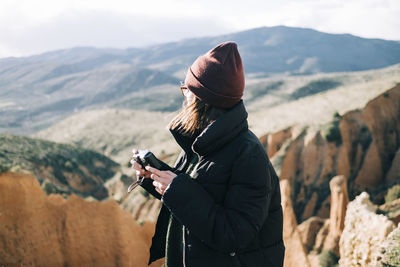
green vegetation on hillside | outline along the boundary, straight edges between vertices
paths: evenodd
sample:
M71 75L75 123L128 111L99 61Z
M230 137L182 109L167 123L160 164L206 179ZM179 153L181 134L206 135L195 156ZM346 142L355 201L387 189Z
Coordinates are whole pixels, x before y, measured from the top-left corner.
M342 143L342 139L339 127L341 116L336 112L334 115L334 116L333 120L324 126L321 131L323 137L329 142L336 142L334 143L338 146Z
M394 185L394 186L390 188L385 196L385 203L389 203L396 199L400 198L400 185Z
M102 183L114 175L119 165L103 155L93 151L87 150L75 145L59 144L53 142L25 137L15 136L0 135L0 171L14 171L18 172L22 171L31 173L41 182L43 187L47 193L61 192L72 193L72 192L85 197L90 195L98 199L102 199L108 196L107 191Z
M338 266L338 262L339 258L335 253L330 250L326 250L322 252L319 257L319 262L321 267L333 267Z
M398 228L391 233L389 239L391 244L388 246L382 249L383 258L381 263L376 266L383 267L391 267L400 266L400 232Z
M326 79L322 79L309 82L309 83L302 87L298 88L295 92L291 94L291 98L293 99L297 99L303 97L315 94L332 89L333 89L341 85L342 85L342 83L336 80L332 79L324 78Z
M257 98L262 97L281 88L284 83L284 81L280 80L279 81L275 81L267 84L268 85L262 86L258 86L251 90L250 91L250 96L247 100L248 102L257 100Z
M178 88L175 93L167 92L166 93L162 92L148 92L148 93L135 96L124 99L117 103L113 105L114 108L133 109L138 110L159 111L164 112L168 112L175 111L182 107L183 97Z

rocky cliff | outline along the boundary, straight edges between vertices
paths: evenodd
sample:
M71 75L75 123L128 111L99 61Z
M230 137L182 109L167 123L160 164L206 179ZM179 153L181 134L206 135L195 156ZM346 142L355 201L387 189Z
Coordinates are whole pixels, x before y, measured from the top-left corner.
M323 250L329 250L339 256L339 248L338 243L344 229L345 221L345 217L349 201L347 189L347 180L345 176L335 176L330 182L331 198L331 202L329 222L329 232L324 243Z
M287 245L285 266L299 266L298 262L303 261L302 266L334 266L340 260L340 266L375 266L381 258L383 265L388 259L388 254L393 258L393 252L382 254L382 243L393 228L400 220L400 204L399 199L383 205L389 188L400 182L400 84L368 102L364 108L351 111L341 115L336 114L330 123L319 127L289 127L274 133L270 133L260 138L281 179L282 205L286 207L284 229L285 244ZM397 199L400 195L397 189L392 198ZM360 196L349 205L349 201L364 191ZM295 215L289 216L291 209ZM370 196L374 203L369 201ZM306 254L307 261L303 260Z
M284 230L283 237L285 245L285 256L284 265L285 267L296 266L300 266L309 267L310 263L307 257L306 251L301 239L300 231L297 228L297 224L290 196L290 185L287 180L282 180L280 184L282 196L283 220L283 224Z
M398 85L368 102L362 110L354 110L341 115L337 113L330 124L323 125L319 128L304 128L292 127L260 137L274 165L279 172L281 180L289 179L292 189L291 196L297 220L299 223L313 216L329 218L331 201L329 182L335 175L345 175L350 200L363 191L369 192L374 203L380 204L384 203L383 196L389 187L399 182L400 174L399 170L400 162L400 85Z
M370 203L365 192L348 206L349 201L361 192L367 191L375 204L382 204L388 188L400 181L400 86L398 85L369 102L363 109L335 115L331 122L319 128L309 128L289 127L277 132L268 134L260 138L280 176L284 217L284 239L286 247L285 266L317 266L336 262L339 255L341 266L370 265L383 258L380 245L394 226L393 222L399 222L399 209L396 201L379 206ZM107 181L105 186L112 195L129 214L121 211L115 202L87 202L73 195L67 201L56 195L46 196L40 189L36 181L16 174L7 173L0 176L0 223L5 226L0 231L0 262L33 265L47 264L42 258L52 257L48 251L54 248L54 256L51 262L57 265L81 262L97 263L106 262L123 265L134 259L145 262L153 229L148 224L145 230L134 224L134 219L141 221L154 221L161 203L151 198L139 188L127 196L126 189L133 175L115 177ZM378 216L375 212L382 213L387 217ZM38 253L44 257L35 258Z
M398 227L388 235L389 236L385 239L380 248L380 254L377 258L377 267L390 266L400 266L400 225L398 225Z
M345 227L341 236L339 245L340 247L340 256L339 265L349 267L356 266L375 267L377 264L380 257L381 247L383 242L391 231L394 229L394 223L382 214L378 215L376 212L378 207L374 205L370 202L368 193L364 192L348 205L345 222Z
M72 194L66 201L59 195L46 195L40 187L38 181L30 175L6 172L0 175L0 265L11 266L131 266L143 267L147 265L150 242L154 229L154 224L146 224L141 228L128 212L122 210L115 201L99 202L88 202ZM157 262L151 266L161 266L161 262Z

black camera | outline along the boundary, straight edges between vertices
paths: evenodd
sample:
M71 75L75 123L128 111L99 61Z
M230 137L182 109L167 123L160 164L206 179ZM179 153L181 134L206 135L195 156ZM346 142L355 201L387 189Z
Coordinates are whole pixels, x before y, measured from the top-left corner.
M150 166L155 168L159 170L171 170L171 168L165 163L156 158L153 153L148 150L138 150L137 153L132 156L133 159L141 165L144 170L146 166ZM128 188L128 193L132 191L133 189L142 184L145 178L146 177L138 177L137 181L133 182Z
M132 158L141 165L144 170L146 166L150 166L160 170L162 169L162 165L161 165L159 160L155 157L153 153L148 150L138 150L138 153L133 155L133 157Z

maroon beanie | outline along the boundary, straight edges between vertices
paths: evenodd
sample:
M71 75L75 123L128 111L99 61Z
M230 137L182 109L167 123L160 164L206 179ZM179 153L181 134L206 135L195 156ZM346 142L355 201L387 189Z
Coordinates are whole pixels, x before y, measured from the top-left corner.
M223 108L230 108L240 101L243 95L245 81L243 67L240 55L238 51L236 43L232 42L226 42L220 44L203 55L197 58L188 71L186 76L185 83L189 90L201 100L216 107Z

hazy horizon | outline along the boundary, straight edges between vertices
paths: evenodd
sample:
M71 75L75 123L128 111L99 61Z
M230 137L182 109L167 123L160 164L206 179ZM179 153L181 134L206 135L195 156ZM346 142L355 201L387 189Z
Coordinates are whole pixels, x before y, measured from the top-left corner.
M31 54L15 56L11 56L1 57L0 55L0 59L9 58L19 58L32 56L39 55L47 53L56 51L72 49L77 48L84 48L107 49L119 49L124 50L122 49L138 48L138 49L151 47L151 46L164 44L178 42L191 39L204 38L218 36L223 35L227 35L239 32L261 28L266 28L279 27L283 26L284 27L289 27L307 29L316 30L314 31L322 32L313 28L305 27L297 27L282 25L275 25L273 26L261 26L248 29L234 31L230 31L223 33L210 35L206 35L193 37L186 37L188 38L183 37L180 39L155 42L147 44L132 46L121 47L111 46L86 45L80 45L65 47L61 47L53 49L43 51ZM396 41L400 42L400 40L387 39L383 38L369 38L356 35L349 33L343 32L345 33L335 33L323 32L328 34L349 34L358 37L366 39L378 39L390 41Z
M332 34L350 34L364 38L373 38L389 40L400 40L400 21L396 18L400 10L400 2L395 0L350 0L345 2L341 0L328 0L323 2L308 0L295 1L291 0L279 1L266 1L248 0L244 5L242 1L190 1L174 0L154 1L150 2L117 0L112 1L98 0L77 1L61 0L57 1L41 0L30 2L19 0L5 0L0 2L0 36L5 37L0 39L0 58L28 56L56 50L78 47L118 48L141 47L191 38L221 35L265 26L269 27L281 25L291 27L309 28Z

